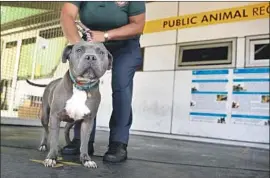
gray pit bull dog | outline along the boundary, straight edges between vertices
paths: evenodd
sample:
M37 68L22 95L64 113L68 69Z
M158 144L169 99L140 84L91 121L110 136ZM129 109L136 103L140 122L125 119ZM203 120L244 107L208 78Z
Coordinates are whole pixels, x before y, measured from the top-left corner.
M104 75L106 71L111 69L113 57L112 56L102 43L98 43L81 41L73 45L66 46L62 54L62 62L65 63L69 60L69 69L66 73L63 78L57 79L51 82L47 85L43 85L35 84L27 80L29 84L41 87L46 87L43 94L42 106L40 116L41 121L44 128L44 131L39 149L41 151L47 151L47 139L50 132L50 147L49 152L44 162L45 167L54 167L56 164L58 153L60 122L63 121L73 123L80 120L83 120L81 127L80 160L85 167L92 168L97 168L96 162L92 161L88 153L88 142L93 126L93 121L97 113L101 98L99 87L99 79Z

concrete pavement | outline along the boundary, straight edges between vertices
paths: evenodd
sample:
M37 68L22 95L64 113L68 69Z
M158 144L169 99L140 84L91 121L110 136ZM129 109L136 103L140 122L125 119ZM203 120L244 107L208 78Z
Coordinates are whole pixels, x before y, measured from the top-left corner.
M93 159L98 165L98 169L89 169L82 167L79 163L78 157L70 156L63 157L64 164L60 167L56 168L45 168L42 164L34 161L42 161L45 157L47 153L40 153L37 149L40 141L41 131L42 128L36 127L1 126L1 177L6 178L71 178L78 177L82 178L87 177L113 178L117 177L126 178L166 178L224 178L269 178L269 150L264 150L251 148L227 146L221 145L165 139L131 135L128 151L129 158L125 163L117 164L107 164L102 162L102 156L107 148L108 132L98 131L96 135L95 152ZM64 144L63 130L61 130L60 141L62 147Z

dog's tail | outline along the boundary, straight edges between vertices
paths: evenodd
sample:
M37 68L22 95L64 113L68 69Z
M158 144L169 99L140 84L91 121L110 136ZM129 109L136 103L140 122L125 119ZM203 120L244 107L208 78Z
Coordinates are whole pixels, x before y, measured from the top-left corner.
M70 131L73 126L74 124L75 126L76 121L70 123L68 122L67 122L64 129L65 131L64 130L65 140L67 145L71 143L70 135Z
M26 82L31 85L39 87L46 87L48 85L46 84L37 84L32 82L27 79L26 78Z

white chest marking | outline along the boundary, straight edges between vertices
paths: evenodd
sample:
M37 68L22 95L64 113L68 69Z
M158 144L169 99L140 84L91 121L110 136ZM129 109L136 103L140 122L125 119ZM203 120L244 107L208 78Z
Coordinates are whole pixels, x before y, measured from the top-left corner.
M74 120L78 120L82 119L84 115L89 114L90 112L89 108L85 105L86 99L87 101L87 94L85 91L81 91L76 88L73 85L73 93L72 97L68 100L67 100L66 104L65 109L70 118L73 118Z

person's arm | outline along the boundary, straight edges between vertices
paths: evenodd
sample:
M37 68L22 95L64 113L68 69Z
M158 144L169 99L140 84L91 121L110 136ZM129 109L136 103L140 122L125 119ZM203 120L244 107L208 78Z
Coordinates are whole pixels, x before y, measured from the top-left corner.
M133 1L129 2L129 7L128 11L129 19L129 24L126 25L116 29L109 30L108 32L109 36L109 40L120 40L128 38L134 36L142 34L144 29L145 23L145 2L143 1L137 1L131 2Z
M129 18L130 23L129 24L116 29L110 30L108 32L109 40L120 40L127 39L127 38L141 34L142 34L144 28L145 22L145 13L138 15L129 17Z
M71 3L65 3L62 8L61 12L60 21L63 32L69 43L74 44L82 40L79 34L78 29L75 22L76 19L78 14L78 10L79 10L77 6Z
M109 37L108 36L108 40L120 40L127 39L134 36L142 34L144 29L145 21L145 2L141 1L129 1L129 7L128 12L129 20L129 24L126 25L115 29L112 29L107 32ZM91 36L93 41L101 42L105 42L104 32L102 31L90 31Z

